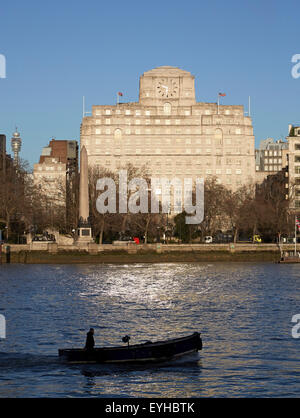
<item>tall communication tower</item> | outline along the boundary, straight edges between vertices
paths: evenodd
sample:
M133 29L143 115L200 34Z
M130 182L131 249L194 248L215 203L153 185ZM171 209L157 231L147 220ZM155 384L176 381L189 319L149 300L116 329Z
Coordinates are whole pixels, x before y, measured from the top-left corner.
M16 130L13 134L12 138L11 139L11 146L14 156L14 165L18 165L19 163L19 154L21 149L22 141L22 140L19 133L17 127Z

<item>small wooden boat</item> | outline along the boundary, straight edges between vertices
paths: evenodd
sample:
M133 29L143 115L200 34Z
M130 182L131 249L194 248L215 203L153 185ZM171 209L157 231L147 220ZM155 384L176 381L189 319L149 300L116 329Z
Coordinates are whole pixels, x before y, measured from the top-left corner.
M277 262L280 263L300 263L300 253L295 250L293 251L281 251L281 256L279 261Z
M63 359L70 363L124 363L147 362L157 362L169 360L191 353L196 352L202 349L202 341L200 333L196 332L189 336L163 341L154 342L148 341L146 343L134 345L130 345L128 340L123 339L123 341L128 341L128 346L95 348L92 350L80 349L59 349L59 356Z
M283 257L277 262L281 264L288 263L286 264L296 263L300 263L300 258L295 256L290 256L286 257Z

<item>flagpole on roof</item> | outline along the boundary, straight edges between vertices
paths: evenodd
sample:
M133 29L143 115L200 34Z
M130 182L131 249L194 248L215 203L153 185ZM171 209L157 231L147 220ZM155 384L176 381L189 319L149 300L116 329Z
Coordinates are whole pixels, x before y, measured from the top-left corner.
M117 92L117 104L119 104L120 103L119 98L120 97L124 96L123 95L123 93L121 92Z
M248 116L251 117L251 99L249 95L248 102Z
M227 95L224 93L220 93L219 91L218 95L217 108L217 114L219 114L220 99L220 96L224 97Z

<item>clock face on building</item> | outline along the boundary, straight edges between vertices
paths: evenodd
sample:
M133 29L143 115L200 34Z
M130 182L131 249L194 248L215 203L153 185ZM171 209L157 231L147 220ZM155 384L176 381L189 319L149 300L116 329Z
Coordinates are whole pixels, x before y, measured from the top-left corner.
M177 80L165 78L166 79L162 79L158 80L157 87L157 93L159 97L166 98L170 98L177 97L178 93L178 84Z

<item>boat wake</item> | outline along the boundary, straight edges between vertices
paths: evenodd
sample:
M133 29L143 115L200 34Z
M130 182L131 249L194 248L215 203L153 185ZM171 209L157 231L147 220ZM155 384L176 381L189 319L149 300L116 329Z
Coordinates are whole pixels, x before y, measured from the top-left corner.
M199 352L193 352L195 353L188 354L177 358L170 362L168 363L176 365L181 364L187 364L197 362L200 360L201 356Z
M0 352L0 374L4 370L13 369L40 368L38 369L44 368L55 367L62 364L57 357L58 356L53 356L37 355L26 353L6 353Z

